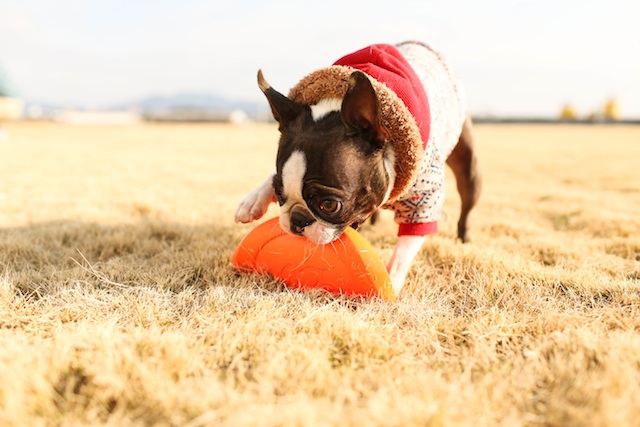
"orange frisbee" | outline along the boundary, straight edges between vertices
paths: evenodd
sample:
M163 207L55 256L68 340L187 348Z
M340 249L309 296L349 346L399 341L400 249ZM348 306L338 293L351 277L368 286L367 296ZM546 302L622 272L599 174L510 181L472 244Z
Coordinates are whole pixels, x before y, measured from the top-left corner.
M279 225L279 218L276 217L257 226L242 240L232 257L232 263L240 271L255 271L259 273L266 273L282 280L287 286L298 289L309 289L320 288L336 294L347 294L368 297L379 297L385 300L394 301L395 295L390 278L379 257L368 242L355 230L349 227L341 237L335 241L324 245L319 245L304 238L286 233Z

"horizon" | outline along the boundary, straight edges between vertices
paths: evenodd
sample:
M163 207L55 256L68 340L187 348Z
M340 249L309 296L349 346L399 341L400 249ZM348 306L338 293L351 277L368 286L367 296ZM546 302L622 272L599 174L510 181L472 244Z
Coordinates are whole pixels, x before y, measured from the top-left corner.
M640 57L633 55L640 37L640 29L633 22L640 8L629 1L520 1L491 0L487 2L399 1L391 9L381 1L368 2L366 9L334 0L301 8L296 2L280 1L265 5L255 1L222 5L196 0L127 3L123 0L99 4L65 0L51 4L41 0L28 0L15 4L0 0L0 61L26 101L32 102L81 106L98 109L151 97L190 93L212 95L236 102L266 103L256 84L255 73L261 67L272 86L284 93L304 75L368 44L416 39L433 45L445 55L466 88L470 114L478 116L522 117L558 117L563 106L570 105L581 118L599 109L612 98L618 101L623 119L640 119Z

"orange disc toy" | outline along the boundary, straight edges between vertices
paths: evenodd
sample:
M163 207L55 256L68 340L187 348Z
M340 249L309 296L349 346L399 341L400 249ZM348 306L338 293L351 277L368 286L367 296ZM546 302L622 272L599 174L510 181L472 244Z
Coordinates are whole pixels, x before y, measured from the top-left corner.
M271 275L282 280L287 286L299 289L321 288L333 293L359 295L366 297L376 296L388 301L395 301L395 295L390 278L379 257L368 242L355 230L349 227L340 238L326 245L319 245L304 238L286 233L279 225L279 218L276 217L257 226L242 240L232 257L232 263L240 271L254 271Z

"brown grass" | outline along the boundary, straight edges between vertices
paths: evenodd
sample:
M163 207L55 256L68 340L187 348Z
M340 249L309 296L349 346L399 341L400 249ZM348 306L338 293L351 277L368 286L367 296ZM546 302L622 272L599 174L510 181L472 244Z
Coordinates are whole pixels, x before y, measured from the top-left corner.
M251 227L232 224L236 202L273 169L277 132L273 126L163 125L128 127L66 127L61 125L19 123L8 126L10 138L0 145L0 425L346 425L601 426L638 425L640 409L640 127L606 126L476 126L485 184L481 203L472 218L473 244L462 245L454 240L458 201L448 175L449 195L440 234L428 239L410 275L403 297L395 304L292 291L267 278L235 275L228 262L232 251ZM379 225L362 231L386 260L393 249L395 226L387 214Z

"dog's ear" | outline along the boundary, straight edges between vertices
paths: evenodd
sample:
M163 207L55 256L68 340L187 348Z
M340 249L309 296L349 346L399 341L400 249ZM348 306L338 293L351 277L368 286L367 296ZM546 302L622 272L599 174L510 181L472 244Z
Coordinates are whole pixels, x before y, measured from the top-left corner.
M368 77L363 73L359 71L355 71L350 75L348 89L342 103L341 112L342 119L347 128L374 142L377 148L383 148L389 137L387 130L379 123L379 109L377 96L373 87Z
M281 131L292 121L296 119L304 110L304 106L293 101L277 91L273 89L265 79L261 70L259 70L257 76L258 84L261 90L265 95L269 103L273 116L278 123Z

